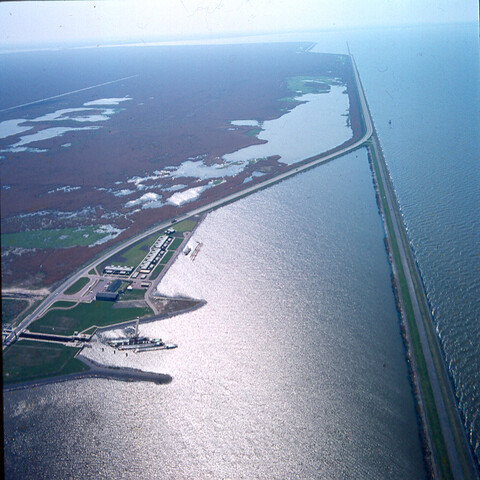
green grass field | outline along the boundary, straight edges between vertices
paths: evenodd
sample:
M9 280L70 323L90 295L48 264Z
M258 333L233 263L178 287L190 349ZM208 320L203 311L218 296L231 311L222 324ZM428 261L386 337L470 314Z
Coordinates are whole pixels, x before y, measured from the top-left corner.
M397 240L401 240L396 237L393 226L393 222L387 205L385 188L389 188L382 182L379 170L378 160L373 147L369 148L372 159L374 170L376 175L380 198L392 249L393 260L397 268L397 273L401 296L404 304L406 320L408 325L410 336L411 346L414 354L419 381L422 394L425 412L430 429L432 433L432 439L438 466L441 472L442 478L448 479L453 477L448 459L447 450L442 432L425 359L415 318L411 299L407 284L405 273L401 262L400 253Z
M155 279L165 266L174 254L176 250L168 250L164 256L163 257L161 261L157 266L153 272L150 278L151 279Z
M287 88L291 91L296 93L299 92L303 94L328 92L330 88L329 86L334 79L323 76L293 76L287 78Z
M28 302L24 300L21 300L5 298L6 299L2 299L2 325L11 324L20 313L27 308Z
M93 335L97 329L97 327L93 326L95 327L92 327L82 332L83 334L88 335Z
M120 301L135 300L144 299L145 295L145 290L141 289L134 289L130 290L127 290L121 295L119 299Z
M106 265L127 265L136 267L143 259L153 244L160 236L166 234L163 232L157 232L139 241L133 245L121 251L104 262L98 267L98 271L102 272ZM192 231L198 222L198 219L186 219L174 225L173 227L175 231L180 233ZM180 244L182 239L174 239L168 250L175 249Z
M79 292L83 287L89 283L89 278L85 277L82 277L76 282L67 289L64 293L68 295L71 295Z
M79 349L72 347L67 347L63 345L55 343L22 340L15 343L4 352L3 363L3 378L4 384L11 384L29 380L85 371L90 369L79 360L74 358Z
M246 132L247 137L248 136L252 136L256 137L263 129L260 127L254 127L250 129Z
M176 249L180 246L183 240L182 238L175 238L169 247L167 251L163 257L150 276L150 280L155 280L162 271L168 262L174 254Z
M104 262L98 267L98 271L102 272L106 265L127 265L136 267L143 259L153 244L161 235L161 233L155 233L127 248L121 251Z
M173 251L177 249L181 244L183 240L183 238L174 238L168 248L168 251Z
M13 233L1 234L1 242L2 248L14 247L27 248L66 248L76 246L86 246L92 244L108 235L105 231L100 230L98 226L81 227L60 229L42 230L37 230Z
M311 94L328 93L330 89L330 85L337 83L335 79L324 76L318 76L312 75L310 76L294 76L286 78L287 88L292 92L291 96L280 98L279 101L296 102L295 98L300 95Z
M114 309L114 302L95 301L91 303L80 303L75 308L68 310L54 310L53 308L67 302L56 302L45 316L32 323L29 329L31 332L50 333L61 335L71 335L76 331L81 332L93 326L101 327L133 320L138 316L143 317L153 314L149 307L141 308L130 308Z
M173 226L176 232L181 232L181 233L185 232L192 231L198 222L199 221L194 219L190 218L182 221L174 225Z
M155 280L162 271L165 266L165 264L161 263L159 263L153 271L150 276L150 280Z
M53 307L68 308L74 306L76 302L74 301L67 301L61 300L63 301L58 301L54 303L51 308Z

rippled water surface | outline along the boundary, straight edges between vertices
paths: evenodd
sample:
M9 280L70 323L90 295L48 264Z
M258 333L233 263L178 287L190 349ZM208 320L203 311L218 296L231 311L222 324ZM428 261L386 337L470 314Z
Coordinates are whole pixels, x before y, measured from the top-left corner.
M166 321L141 326L141 333L177 342L179 349L124 356L96 344L87 354L100 361L168 373L174 377L170 385L128 384L102 380L85 380L6 394L7 470L11 478L43 477L64 478L82 471L82 478L180 478L203 479L234 478L369 478L425 478L413 403L383 243L383 230L377 211L366 154L363 150L301 175L209 214L191 240L204 242L195 262L182 255L161 284L163 294L187 294L208 300L205 308ZM19 461L29 450L33 453L27 462Z
M171 374L175 380L166 386L86 380L5 394L6 477L15 478L91 478L424 478L424 472L413 406L382 239L383 234L364 151L358 152L274 186L211 214L197 231L196 238L204 243L195 263L182 255L160 287L164 293L183 293L207 299L208 304L199 311L140 328L143 333L179 343L178 350L120 357L95 346L89 354L108 363L123 364ZM345 39L354 53L427 291L471 441L478 455L480 446L480 330L479 203L478 120L479 102L478 28L464 25L302 35L301 40L318 41L317 51L346 52Z
M453 379L468 433L478 459L480 455L480 190L480 70L478 52L478 26L461 25L392 31L377 48L375 58L359 43L356 57L405 221L423 278L449 368Z

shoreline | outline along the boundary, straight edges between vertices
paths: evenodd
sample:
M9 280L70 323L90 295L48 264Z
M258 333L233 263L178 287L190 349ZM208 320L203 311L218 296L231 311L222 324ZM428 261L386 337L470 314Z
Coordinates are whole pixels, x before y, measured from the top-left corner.
M318 53L299 55L299 48L313 43L296 41L277 46L263 45L248 47L233 46L251 67L257 67L250 72L240 68L232 91L227 95L222 90L207 101L204 94L215 81L223 81L225 70L221 62L229 58L222 46L219 58L214 57L207 76L185 78L185 85L170 81L167 73L154 71L166 80L170 90L178 92L179 96L152 96L143 106L128 101L130 115L122 113L113 115L109 125L114 124L112 134L104 135L103 130L96 132L86 148L93 154L83 157L74 144L70 151L60 147L63 141L51 139L53 149L57 147L58 166L49 177L52 185L76 185L79 176L70 179L71 170L62 171L68 163L76 159L89 165L83 169L85 178L80 189L67 193L72 212L88 206L101 205L105 212L113 213L109 222L121 231L116 238L110 238L102 244L76 245L62 249L53 243L54 249L39 248L35 251L25 251L20 255L5 257L11 264L11 269L5 269L4 283L33 286L44 284L54 289L55 285L102 251L137 234L153 225L200 205L194 202L177 204L164 201L162 206L156 205L155 209L131 209L126 200L138 199L142 194L131 181L142 172L142 177L149 189L154 188L166 200L171 194L170 188L180 189L209 186L200 195L203 204L224 196L244 186L242 182L256 171L266 174L283 172L283 166L276 156L258 160L232 176L226 175L227 170L218 170L218 183L196 175L180 177L176 174L163 177L162 187L154 186L157 173L168 166L175 172L189 159L202 160L209 169L225 155L262 142L252 134L246 136L245 127L232 128L231 121L248 118L266 120L278 119L297 105L288 100L294 92L287 80L299 75L324 74L332 73L332 78L341 78L343 83L353 76L345 54ZM17 199L16 189L9 189L4 192L13 200L8 204L16 207L7 215L12 215L9 232L24 231L15 212L22 210L24 203L31 211L30 188L26 193L28 198ZM94 164L96 141L121 173L116 184L108 167ZM138 81L123 87L134 97L151 88L150 77L146 75ZM45 196L40 207L55 210L57 202L63 202L64 191ZM78 227L69 220L61 221L55 216L48 213L51 229ZM168 109L172 122L156 124L156 105ZM97 216L90 211L83 222L94 225L98 223ZM38 217L32 215L28 230L40 229ZM112 194L114 190L129 189L129 184L133 189L130 196ZM126 138L135 150L133 157L128 149L119 147ZM204 110L200 123L196 115L187 115L189 107L197 112ZM274 58L291 59L291 63L273 62ZM177 98L181 98L186 107L179 108ZM141 141L144 135L153 140L148 142ZM130 134L126 137L120 132L124 129ZM31 168L37 168L39 162L34 162ZM338 109L339 119L344 112ZM131 124L129 117L138 120ZM186 69L179 65L179 73ZM36 206L40 197L35 196ZM192 60L189 52L183 52Z
M152 234L168 228L174 227L176 223L196 215L202 215L257 191L266 188L292 176L319 165L327 163L345 154L362 147L370 137L373 131L370 123L365 121L364 125L359 124L358 129L351 138L340 145L329 150L305 159L297 163L282 169L265 179L258 180L255 184L242 188L232 187L234 193L228 193L222 197L206 203L199 202L200 206L193 204L193 209L181 211L177 217L168 219L113 247L76 271L75 273L56 286L48 297L29 315L22 320L15 330L17 334L21 333L36 317L46 310L55 302L55 298L72 285L80 278L109 258L125 248ZM353 95L358 102L359 114L365 119L364 110L366 109L364 99L360 95L357 88ZM353 81L359 82L358 75L352 58ZM14 335L13 331L6 339L3 349L13 341Z
M178 257L183 251L185 247L193 236L196 230L205 219L208 214L205 212L200 215L198 221L192 230L184 235L184 237L181 243L177 248L174 253L160 273L150 286L145 293L145 300L152 310L156 313L156 308L154 304L154 300L159 297L157 288L161 281ZM206 300L197 300L202 304L195 307L194 309L199 308L205 304ZM185 313L185 312L179 310L178 314ZM185 311L190 311L190 309L186 309Z
M385 231L388 260L392 269L392 286L398 311L401 318L401 332L406 350L406 356L416 408L421 424L419 432L424 448L424 457L431 476L437 478L467 478L478 479L478 466L469 443L443 353L434 326L423 283L414 255L408 243L408 238L383 154L354 61L351 56L353 73L357 86L355 93L364 124L358 139L354 137L330 151L305 159L255 184L226 195L222 198L195 208L149 229L114 248L67 279L29 316L35 319L35 313L48 307L48 300L70 286L80 276L120 250L142 238L192 216L200 214L204 217L208 212L316 166L326 163L357 149L366 147L368 151L377 200ZM37 384L108 375L102 378L115 378L126 381L145 376L144 380L150 375L164 375L102 366L93 362L96 371L72 374L62 380L54 377L45 382L41 380L31 382ZM183 241L162 272L145 294L146 301L193 234L194 230ZM190 311L186 308L184 312L148 317L141 322L147 323ZM134 323L135 320L101 328L107 330ZM119 375L112 374L112 370L122 370ZM199 308L203 305L200 301L195 308Z
M392 269L392 285L398 312L400 316L401 333L406 351L406 358L417 412L420 422L420 437L422 441L428 471L432 478L478 479L478 467L465 431L465 426L455 396L452 382L446 367L443 353L434 329L433 318L428 303L422 279L403 224L387 167L376 131L367 145L377 201L385 232L385 243L388 259Z
M111 380L130 382L143 381L158 384L169 384L174 379L170 375L166 374L145 371L128 367L115 367L102 365L85 357L80 353L75 357L90 368L88 371L50 377L42 378L5 386L3 388L4 393L12 391L34 388L40 386L77 380L92 378L99 378Z
M87 371L58 375L19 382L3 386L4 393L10 391L27 389L49 384L60 383L88 378L100 378L119 381L143 381L152 382L158 384L169 384L174 379L168 374L155 373L128 367L118 367L103 365L90 359L82 354L83 346L75 356L75 357L91 369ZM207 303L205 300L199 300L181 297L182 300L190 300L196 303L188 308L147 317L139 320L139 324L145 324L157 321L162 321L170 318L197 310ZM130 326L135 326L137 320L130 320L128 321L103 327L98 327L92 337L99 332L104 332Z
M163 298L175 299L188 300L196 303L189 307L179 310L171 312L157 314L152 316L141 318L139 320L139 325L151 323L156 321L160 321L197 310L206 304L206 300L200 300L183 297L165 297ZM136 322L136 319L132 320L129 320L115 324L110 325L101 327L97 327L95 334L98 332L103 332L120 328L124 328L130 326L135 326Z
M430 462L430 472L436 478L479 479L478 463L475 461L456 400L453 388L435 330L424 287L414 254L411 248L386 163L355 62L352 57L364 121L371 130L371 134L364 144L368 151L371 163L373 180L385 231L388 256L394 281L392 285L394 292L398 297L398 312L405 321L407 337L410 341L407 345L407 360L415 369L416 376L410 378L416 385L421 395L415 398L417 410L424 411L425 415L421 416L424 432L429 440L433 455L428 458L428 447L425 451L425 460Z

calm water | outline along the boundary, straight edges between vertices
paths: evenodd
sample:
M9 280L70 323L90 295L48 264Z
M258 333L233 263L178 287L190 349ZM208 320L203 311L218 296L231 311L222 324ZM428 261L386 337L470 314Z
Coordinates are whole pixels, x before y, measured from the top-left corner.
M320 151L327 151L343 143L352 137L353 133L351 127L347 125L346 118L348 114L349 102L344 85L331 85L329 93L317 94L310 94L299 96L296 99L307 103L299 105L289 113L276 119L263 122L262 126L263 130L257 137L262 140L267 140L267 144L253 145L230 154L224 155L224 159L231 162L246 161L280 154L282 162L290 165L315 155ZM286 137L285 132L290 132ZM295 142L290 141L294 138Z
M364 152L359 152L265 190L210 215L195 235L205 244L195 262L182 257L165 279L164 291L186 293L207 299L208 305L197 312L141 329L144 333L158 335L181 345L176 351L145 354L114 361L172 374L174 381L165 387L92 380L9 393L5 397L6 468L8 478L168 478L423 478L424 474L413 406L382 239L383 231L376 209L370 174ZM346 38L355 55L412 242L420 266L472 443L479 454L480 369L479 240L478 92L479 78L476 28L466 26L306 35L301 39L319 41L318 51L344 52ZM95 347L92 356L106 355Z
M194 236L204 244L195 262L182 255L167 275L160 290L169 294L181 293L207 299L207 305L196 312L140 328L141 332L178 342L178 350L120 357L95 346L89 354L98 360L170 373L175 379L168 387L89 380L9 393L6 398L7 471L10 477L67 478L82 472L82 478L349 478L425 478L415 415L390 282L390 270L384 253L382 224L378 216L366 154L363 150L249 197L209 215ZM33 452L28 463L19 461L26 452Z

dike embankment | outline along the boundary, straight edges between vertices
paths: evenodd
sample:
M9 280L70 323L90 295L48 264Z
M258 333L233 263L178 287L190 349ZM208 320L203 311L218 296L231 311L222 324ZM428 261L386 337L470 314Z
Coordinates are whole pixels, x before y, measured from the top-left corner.
M379 208L383 219L386 235L386 245L393 272L393 286L397 303L402 320L402 328L417 406L422 425L422 437L424 441L425 459L429 466L430 473L433 478L450 479L479 479L478 466L469 443L454 393L453 385L444 361L444 356L434 326L433 319L423 283L406 231L393 187L354 58L351 55L366 134L363 144L368 149Z
M377 197L377 201L384 223L386 235L386 246L393 273L393 285L398 309L401 315L401 329L407 351L407 357L416 404L417 411L422 425L421 435L427 464L432 478L451 479L478 479L478 467L469 444L454 393L452 382L445 364L442 350L434 328L433 320L421 277L403 222L378 137L375 131L367 144Z

